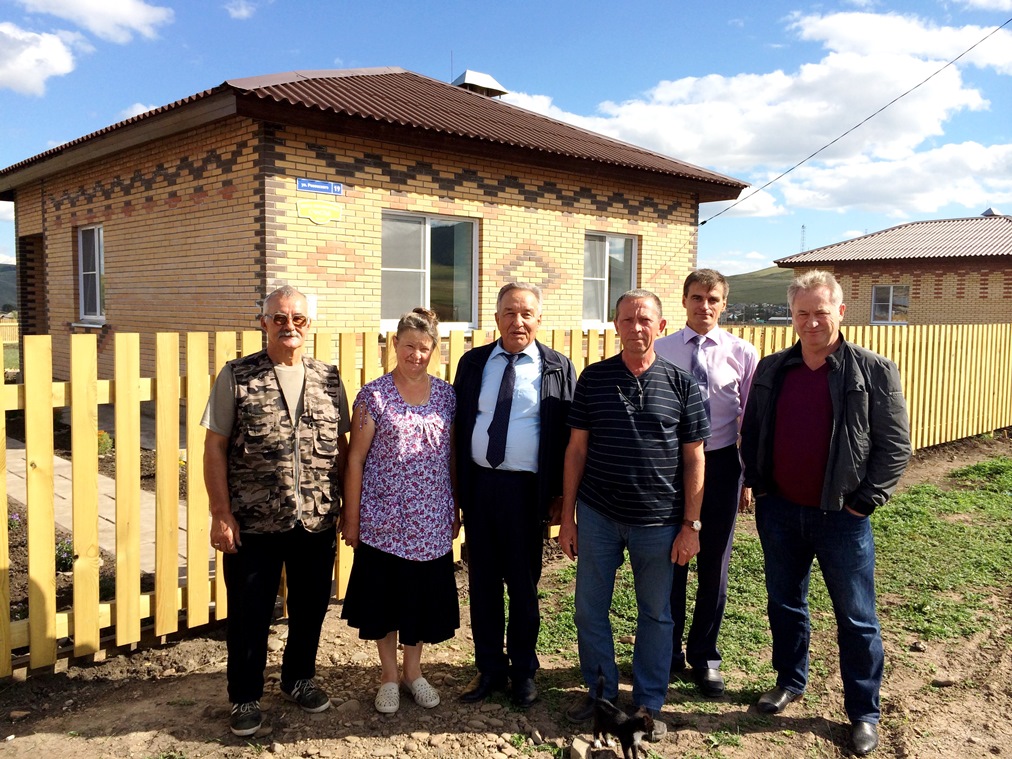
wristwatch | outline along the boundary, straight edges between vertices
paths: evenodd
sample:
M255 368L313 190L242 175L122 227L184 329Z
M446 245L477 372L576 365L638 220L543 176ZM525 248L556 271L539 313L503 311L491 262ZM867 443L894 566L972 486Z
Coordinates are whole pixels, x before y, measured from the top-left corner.
M693 531L698 532L701 530L702 524L700 520L691 520L685 519L683 521L683 525L692 529Z

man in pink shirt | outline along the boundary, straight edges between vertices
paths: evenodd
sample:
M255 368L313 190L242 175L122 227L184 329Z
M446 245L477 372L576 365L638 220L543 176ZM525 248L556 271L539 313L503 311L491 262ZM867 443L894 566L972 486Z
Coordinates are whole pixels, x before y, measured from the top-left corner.
M721 661L717 641L727 599L728 570L738 509L749 501L750 493L740 486L742 470L738 450L740 422L758 359L757 351L751 344L719 328L718 319L726 306L729 287L725 277L713 269L699 269L689 274L684 283L682 304L686 310L686 327L656 342L656 353L693 375L700 387L710 420L711 436L705 443L705 467L704 494L700 519L682 526L699 532L700 549L697 559L698 584L693 618L683 654L682 641L685 626L687 566L675 565L671 596L671 611L674 622L671 675L681 675L687 662L691 667L692 678L703 695L715 697L724 694L724 681L719 669Z

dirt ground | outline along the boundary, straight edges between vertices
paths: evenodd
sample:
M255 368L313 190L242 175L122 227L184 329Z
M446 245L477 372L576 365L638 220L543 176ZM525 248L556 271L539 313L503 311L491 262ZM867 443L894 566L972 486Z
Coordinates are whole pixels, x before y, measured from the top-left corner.
M431 711L419 708L403 692L400 712L382 717L372 707L378 673L374 645L359 640L340 619L340 603L333 603L322 636L317 680L333 697L334 709L310 716L281 700L275 679L287 630L283 619L273 628L263 731L253 739L237 739L228 732L223 628L214 629L203 636L164 641L137 651L111 652L103 661L61 663L53 673L19 673L0 684L0 755L7 757L128 757L168 759L257 756L267 751L281 757L478 757L541 756L538 746L560 746L568 757L574 736L587 733L566 723L562 711L582 693L572 660L551 652L543 654L539 684L542 699L526 712L515 711L499 696L480 706L460 705L455 696L474 673L466 603L462 604L462 628L453 640L425 650L426 677L442 691L443 703ZM997 612L993 627L971 640L928 642L886 632L887 669L883 690L882 744L875 756L928 758L1012 756L1012 651L1008 609L1012 586L993 599ZM663 712L670 729L666 739L649 745L652 757L833 757L849 755L838 670L831 663L825 671L813 671L807 696L776 718L759 715L749 708L758 693L748 677L733 670L726 672L728 691L722 699L705 699L686 686L673 685ZM930 482L946 488L945 474L954 468L999 455L1012 456L1012 440L971 439L917 454L901 484ZM550 550L543 577L552 579L567 560ZM836 641L824 634L814 636L813 650L833 651ZM462 596L466 598L466 573L457 572ZM755 652L760 661L769 662L769 650ZM613 756L607 749L594 756Z

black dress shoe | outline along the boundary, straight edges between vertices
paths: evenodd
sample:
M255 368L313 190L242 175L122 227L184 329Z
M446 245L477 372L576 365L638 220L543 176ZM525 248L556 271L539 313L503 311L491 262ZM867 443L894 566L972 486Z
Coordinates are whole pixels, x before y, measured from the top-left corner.
M801 694L796 694L783 688L777 687L762 694L756 705L759 712L766 714L778 714L784 710L789 704L801 697Z
M708 697L719 697L723 695L725 690L725 682L718 668L697 668L693 667L692 672L693 679L702 694Z
M504 676L495 676L482 673L478 673L459 696L460 701L466 703L475 703L483 700L494 691L505 691L507 684L507 678Z
M859 756L864 756L870 753L876 749L878 745L878 734L876 725L868 722L860 721L853 723L851 733L851 742L854 753Z
M529 707L538 699L538 692L533 678L528 677L526 678L520 678L511 680L511 698L512 702L516 707L524 709Z

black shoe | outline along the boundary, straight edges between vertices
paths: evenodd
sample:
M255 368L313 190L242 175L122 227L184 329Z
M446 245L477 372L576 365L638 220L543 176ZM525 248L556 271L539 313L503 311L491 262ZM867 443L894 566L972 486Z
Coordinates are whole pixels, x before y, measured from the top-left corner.
M851 733L851 742L854 753L859 756L864 756L870 753L876 749L879 742L878 737L877 726L871 723L862 721L853 723Z
M679 680L683 677L686 670L686 667L684 659L674 659L673 657L669 670L669 680Z
M532 677L511 679L511 690L510 694L512 702L516 707L523 709L529 708L538 698L538 690Z
M801 694L796 694L783 688L777 687L762 694L757 702L756 706L759 712L766 714L779 714L792 702L801 698Z
M718 697L723 696L725 689L725 683L719 669L713 668L699 668L693 667L692 672L693 680L702 694L708 697Z
M229 724L231 732L236 736L243 737L254 735L260 728L262 724L262 719L259 701L239 703L233 705L231 710Z
M331 703L327 693L317 686L312 678L298 680L289 688L283 683L279 684L283 697L296 703L305 711L311 713L317 713L330 709Z
M567 720L572 723L579 724L587 721L593 716L594 712L595 701L594 697L588 694L580 701L570 707L565 713Z
M460 701L466 703L474 703L482 701L495 691L504 691L507 686L507 679L504 675L500 676L496 676L485 674L479 672L466 687L459 697Z

